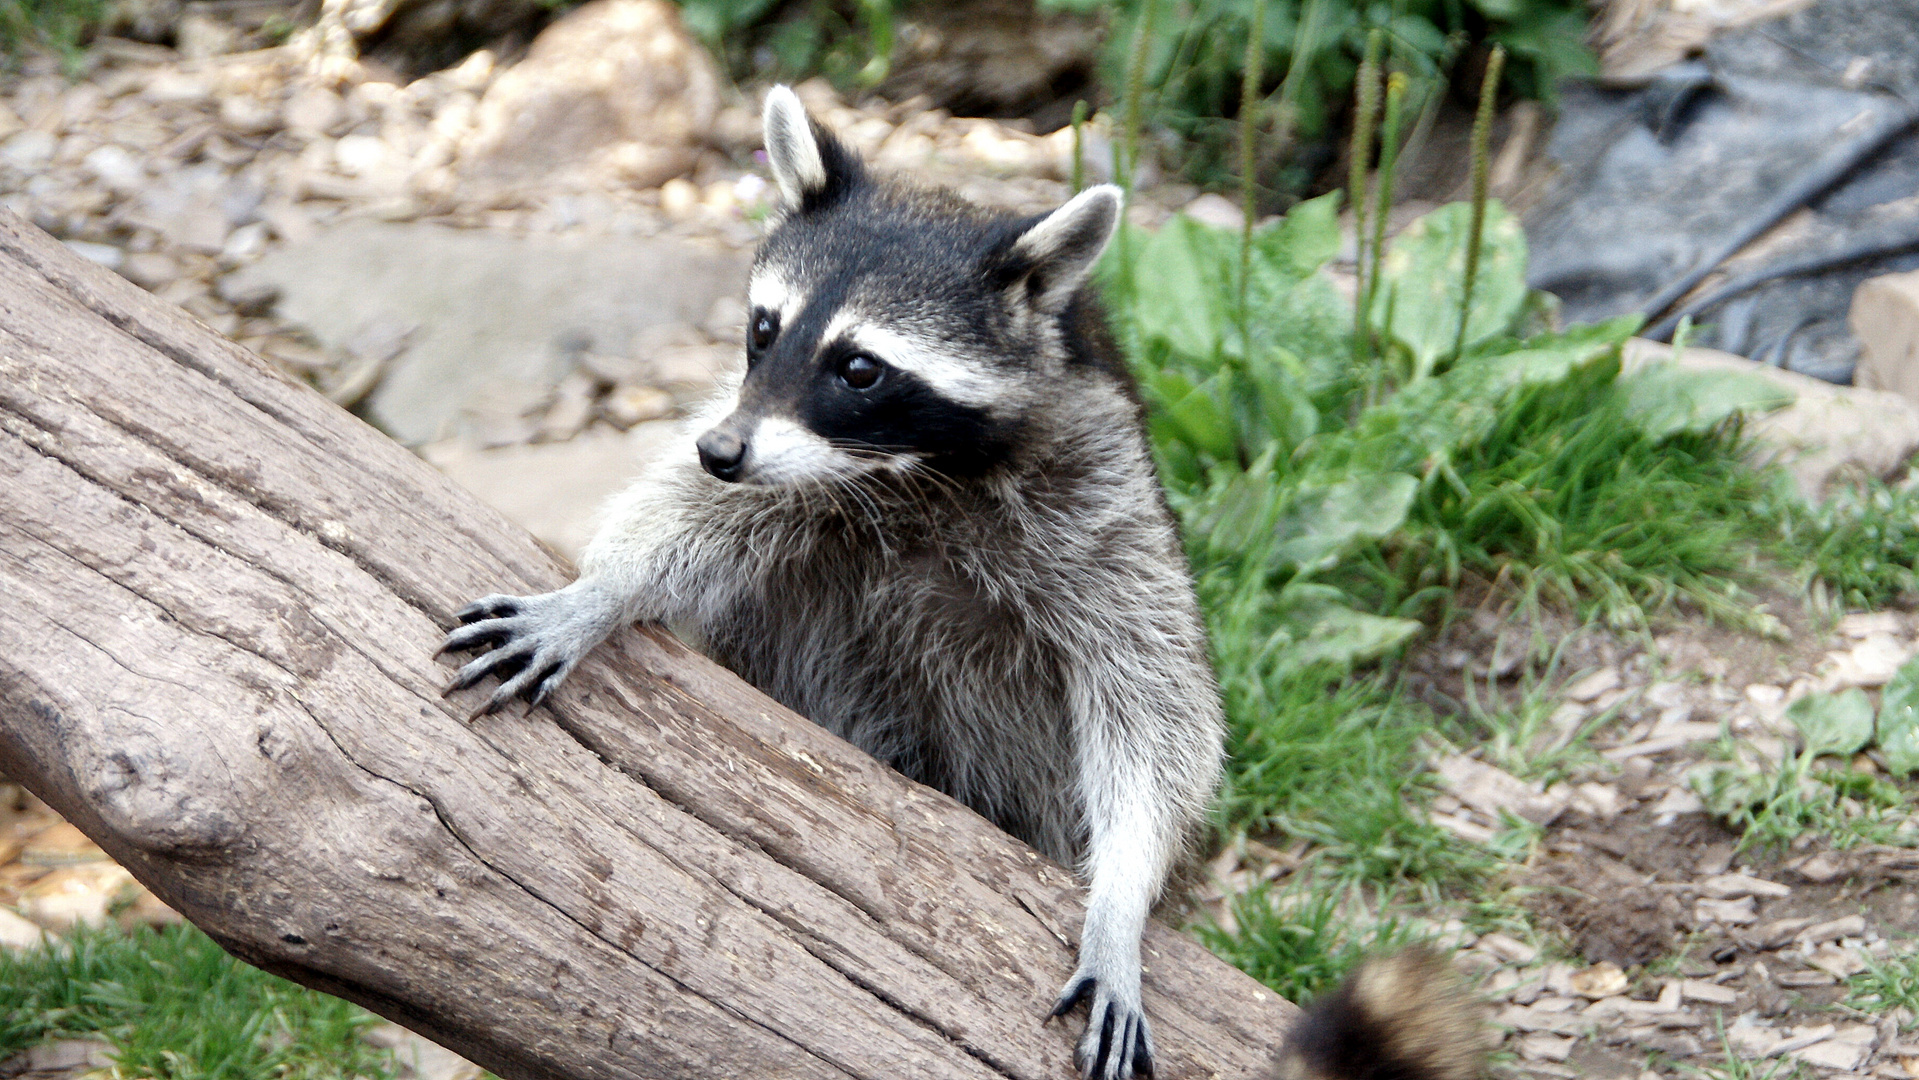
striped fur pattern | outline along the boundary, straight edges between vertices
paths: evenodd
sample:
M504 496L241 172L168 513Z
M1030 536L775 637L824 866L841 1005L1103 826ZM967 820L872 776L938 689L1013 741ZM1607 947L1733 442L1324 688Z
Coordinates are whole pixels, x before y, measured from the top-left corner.
M466 608L447 648L483 651L453 682L456 690L498 674L488 710L520 695L538 701L609 631L631 620L660 621L767 693L920 781L947 792L1084 876L1090 892L1078 967L1054 1014L1088 1004L1079 1058L1083 1073L1111 1080L1152 1074L1152 1040L1141 1005L1140 933L1169 871L1200 824L1221 772L1222 716L1181 542L1156 480L1135 391L1108 337L1085 280L1116 227L1121 199L1112 187L1091 188L1052 214L1022 220L990 215L950 196L878 182L781 87L766 102L766 145L784 205L751 273L747 372L656 471L613 500L571 586L539 597L489 596Z
M1363 962L1339 987L1321 997L1297 1020L1277 1058L1273 1080L1482 1080L1486 1059L1481 1010L1447 962L1429 949L1416 948Z

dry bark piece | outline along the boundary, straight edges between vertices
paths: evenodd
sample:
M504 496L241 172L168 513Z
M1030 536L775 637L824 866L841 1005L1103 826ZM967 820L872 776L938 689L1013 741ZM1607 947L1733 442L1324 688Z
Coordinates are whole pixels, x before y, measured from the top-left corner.
M0 596L0 773L23 781L173 907L247 961L365 1005L506 1077L1068 1077L1075 1026L1038 1022L1072 970L1081 892L1070 876L943 795L913 784L660 633L623 631L585 662L547 708L465 723L466 701L439 697L449 669L430 655L461 602L490 591L537 592L560 585L567 571L546 549L394 443L227 340L0 211ZM1166 1076L1252 1077L1261 1071L1293 1007L1158 923L1144 939L1145 998Z

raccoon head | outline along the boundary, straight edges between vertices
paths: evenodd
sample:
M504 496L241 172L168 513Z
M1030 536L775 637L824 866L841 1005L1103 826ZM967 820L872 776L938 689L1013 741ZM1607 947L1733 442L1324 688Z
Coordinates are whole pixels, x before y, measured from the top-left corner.
M749 286L747 368L733 411L696 442L702 466L722 480L775 485L925 469L956 477L981 475L1009 458L1036 412L1066 390L1067 371L1091 363L1075 322L1087 317L1086 277L1117 227L1121 201L1117 187L1092 187L1051 213L1021 220L990 215L952 196L903 189L873 181L853 152L813 122L791 90L777 86L765 101L765 146L781 198L778 222L758 252Z

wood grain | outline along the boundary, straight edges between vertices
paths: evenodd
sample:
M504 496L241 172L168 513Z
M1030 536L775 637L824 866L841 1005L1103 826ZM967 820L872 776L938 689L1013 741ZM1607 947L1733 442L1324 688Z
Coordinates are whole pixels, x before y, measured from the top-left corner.
M660 633L627 630L587 660L548 706L465 722L468 699L441 700L451 663L430 656L459 604L482 593L545 591L568 580L565 562L390 440L216 334L0 210L0 772L23 781L229 951L267 970L362 1003L510 1078L686 1077L1067 1078L1076 1025L1040 1022L1071 969L1082 900L1072 877L948 798L904 779ZM1258 1076L1293 1008L1179 934L1157 924L1148 932L1146 994L1166 1078Z

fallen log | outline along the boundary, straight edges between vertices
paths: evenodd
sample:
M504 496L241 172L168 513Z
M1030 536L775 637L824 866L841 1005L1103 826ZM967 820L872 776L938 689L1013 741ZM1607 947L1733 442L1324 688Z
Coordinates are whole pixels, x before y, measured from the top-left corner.
M270 971L363 1004L510 1078L689 1077L1069 1077L1074 1025L1040 1022L1072 970L1081 896L1070 875L945 796L904 779L657 631L624 631L584 663L547 706L474 720L439 694L451 668L430 656L460 603L486 592L539 593L567 580L565 562L384 436L198 323L0 210L0 773L25 783L231 953ZM1257 1076L1294 1009L1176 932L1155 923L1145 939L1146 995L1166 1078Z

